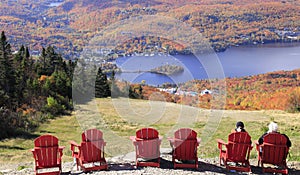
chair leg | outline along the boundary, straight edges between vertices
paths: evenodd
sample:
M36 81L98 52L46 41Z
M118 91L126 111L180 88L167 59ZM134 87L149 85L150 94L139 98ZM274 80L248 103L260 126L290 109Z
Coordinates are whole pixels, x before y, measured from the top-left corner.
M83 170L84 168L83 162L81 160L80 161L78 157L77 162L77 170Z
M262 161L261 160L261 165L263 172L264 173L265 173L265 169Z
M173 168L176 169L176 161L174 157L175 156L172 156Z
M160 165L160 156L158 159L158 166L157 166L159 169Z
M221 165L226 166L226 164L225 159L220 157L220 167Z

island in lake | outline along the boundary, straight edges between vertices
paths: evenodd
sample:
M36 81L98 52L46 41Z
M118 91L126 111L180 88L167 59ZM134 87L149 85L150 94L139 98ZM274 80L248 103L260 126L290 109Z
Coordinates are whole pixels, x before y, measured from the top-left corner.
M152 73L168 75L172 75L180 73L184 71L184 68L181 66L175 65L171 65L167 64L167 65L160 66L152 69L150 70L121 70L117 72L120 73L135 73L148 72Z
M176 65L172 65L166 64L168 65L164 65L156 68L151 69L150 72L155 73L169 75L180 73L184 71L184 68L181 66Z

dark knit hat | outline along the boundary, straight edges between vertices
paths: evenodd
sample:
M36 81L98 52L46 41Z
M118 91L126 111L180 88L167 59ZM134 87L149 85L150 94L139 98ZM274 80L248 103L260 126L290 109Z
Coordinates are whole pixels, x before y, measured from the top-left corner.
M240 121L236 123L236 128L240 127L243 128L244 128L244 123Z

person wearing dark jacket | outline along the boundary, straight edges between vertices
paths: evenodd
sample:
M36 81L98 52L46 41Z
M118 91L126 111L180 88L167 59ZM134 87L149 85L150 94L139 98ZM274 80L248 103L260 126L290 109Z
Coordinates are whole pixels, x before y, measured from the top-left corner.
M268 134L269 133L279 133L278 131L278 127L277 123L272 122L269 124L269 128L268 132L264 133L259 139L259 141L258 139L259 144L263 144L263 142L264 136ZM280 134L286 137L287 139L287 144L286 142L287 147L291 147L292 144L288 136L284 134Z

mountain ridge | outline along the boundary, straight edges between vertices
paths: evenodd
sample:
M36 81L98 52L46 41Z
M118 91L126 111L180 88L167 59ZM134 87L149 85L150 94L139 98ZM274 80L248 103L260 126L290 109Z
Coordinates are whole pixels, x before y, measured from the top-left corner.
M53 45L67 58L76 58L90 39L98 33L104 28L118 21L127 19L131 17L143 15L156 15L170 17L186 23L199 31L204 36L209 39L213 48L217 51L224 51L227 47L239 45L251 45L254 43L263 43L283 41L299 41L300 31L299 23L300 19L300 1L289 1L269 0L267 1L251 0L232 1L234 0L200 1L190 0L186 1L180 0L162 0L142 1L138 0L132 1L125 0L121 1L95 0L79 1L72 0L58 1L63 3L56 7L50 7L46 4L53 1L45 0L37 2L30 0L25 0L18 4L13 1L8 0L1 3L0 12L0 27L9 34L15 36L12 40L12 46L17 47L18 43L30 45L30 50L37 52L47 45ZM176 47L171 44L170 51L176 51ZM15 17L14 21L9 21L9 16ZM143 52L143 48L137 51ZM64 36L63 40L60 36Z

